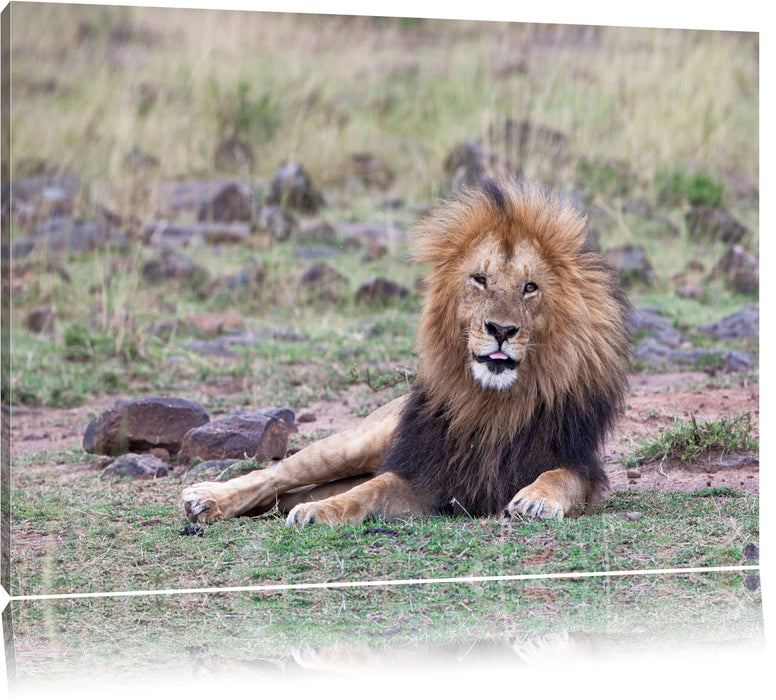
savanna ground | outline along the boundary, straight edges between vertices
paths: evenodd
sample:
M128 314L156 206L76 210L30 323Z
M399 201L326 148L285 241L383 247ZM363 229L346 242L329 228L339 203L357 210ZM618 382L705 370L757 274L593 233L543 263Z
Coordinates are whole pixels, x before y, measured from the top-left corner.
M758 36L724 33L103 8L20 5L11 25L12 181L52 168L75 171L81 182L74 213L87 218L106 206L125 222L126 243L51 260L42 254L11 266L10 375L3 377L3 401L10 403L11 452L10 575L3 579L12 596L473 577L474 581L407 586L11 602L4 619L13 629L19 688L34 687L44 678L93 676L92 658L103 658L106 678L155 671L168 675L213 660L269 661L272 672L315 663L301 649L341 643L385 652L489 643L524 660L524 642L550 634L588 649L603 644L636 651L660 643L758 643L762 637L760 592L754 572L487 582L480 577L756 565L759 539L758 370L728 373L720 363L665 372L635 366L623 416L605 454L613 491L589 516L552 523L429 518L293 531L276 514L213 524L200 536L181 536L180 489L201 477L178 468L168 477L144 482L100 477L100 462L80 447L84 425L119 398L167 394L198 400L213 417L235 409L282 405L316 416L292 437L292 448L350 425L406 388L414 365L413 333L421 300L416 283L424 269L407 261L407 244L400 236L375 260L345 247L330 261L354 288L376 274L412 289L410 296L379 307L359 306L349 294L333 305L306 298L299 286L301 241L256 230L247 244L185 250L214 280L258 263L266 271L261 288L209 295L184 280L148 286L139 270L159 255L139 234L144 221L156 218L152 193L158 182L228 175L265 184L281 161L299 160L328 199L320 218L333 223L371 221L407 229L448 186L445 156L463 140L481 140L500 152L508 147L497 131L509 118L528 119L567 136L570 150L557 162L531 146L520 152L522 172L581 195L604 249L633 242L644 246L657 276L628 288L633 306L655 306L697 346L719 344L692 331L756 300L696 271L712 269L728 244L689 236L682 214L697 197L727 208L749 229L744 245L756 254L758 243ZM683 465L674 452L654 460L638 452L691 422L745 427L731 450L751 457L738 466L714 467L719 444ZM188 344L205 333L193 319L236 311L238 327L259 331L261 343L237 347L231 360L199 354ZM347 164L354 153L374 153L396 176L381 188L354 182ZM38 334L24 325L30 310L48 305L56 308L53 328ZM251 144L252 158L225 165L214 154L229 140ZM726 341L723 347L757 354L757 341ZM701 287L693 298L675 294L689 276ZM171 332L155 333L159 319L180 321ZM14 221L11 241L28 232Z

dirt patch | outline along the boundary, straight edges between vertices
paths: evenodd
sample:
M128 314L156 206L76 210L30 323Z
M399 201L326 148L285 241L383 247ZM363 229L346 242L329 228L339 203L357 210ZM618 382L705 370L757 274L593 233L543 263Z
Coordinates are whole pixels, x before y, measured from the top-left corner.
M759 421L759 385L748 378L731 375L721 376L719 383L701 371L684 373L635 375L631 377L631 389L624 412L606 449L605 460L612 490L632 488L656 488L686 491L714 487L727 487L742 490L755 490L759 488L759 461L755 455L750 460L728 460L726 464L718 464L720 455L708 455L692 465L684 465L677 461L639 465L636 471L641 475L631 479L619 458L628 454L642 439L657 435L673 424L674 420L688 421L694 416L697 421L713 421L732 417L746 411L751 412L753 425L758 431Z
M684 421L694 416L698 422L732 417L744 411L750 411L754 427L759 425L759 384L744 376L726 375L716 379L700 371L668 374L641 374L630 377L631 388L623 414L606 448L605 463L613 490L633 488L659 488L669 490L694 490L709 487L728 487L737 489L754 490L759 488L759 462L755 456L742 464L734 461L720 468L711 466L716 455L709 456L689 467L677 463L645 464L638 467L639 478L630 477L620 461L643 438L655 435L672 425L674 417ZM62 473L65 461L64 452L81 446L84 429L91 419L115 403L115 397L103 397L89 406L67 409L16 409L11 416L11 456L14 464L22 469L29 456L50 452L50 463L37 468ZM312 414L316 420L298 423L300 440L353 427L361 421L363 415L386 401L386 397L371 392L365 395L362 387L356 387L336 401L322 401L303 407L294 407L297 415ZM69 469L84 469L82 463Z

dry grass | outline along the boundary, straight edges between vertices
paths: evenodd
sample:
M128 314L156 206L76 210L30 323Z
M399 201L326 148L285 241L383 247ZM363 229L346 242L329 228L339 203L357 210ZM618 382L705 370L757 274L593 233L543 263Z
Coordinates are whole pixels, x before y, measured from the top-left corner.
M490 129L509 118L529 120L567 134L575 157L625 159L648 187L657 170L679 164L706 172L727 184L758 181L758 36L733 33L611 28L582 31L571 27L429 20L416 22L304 15L20 4L12 14L14 165L32 155L78 172L98 191L106 187L119 206L142 214L146 188L156 179L214 173L213 155L220 139L236 129L253 146L257 162L250 175L267 178L281 160L300 159L321 184L335 180L340 162L352 152L377 152L399 173L398 194L423 201L438 193L444 156L464 139L488 139ZM561 182L573 173L560 162L548 167L545 152L530 152L521 165L528 174L548 175ZM128 151L137 146L159 158L159 168L139 181L125 162Z

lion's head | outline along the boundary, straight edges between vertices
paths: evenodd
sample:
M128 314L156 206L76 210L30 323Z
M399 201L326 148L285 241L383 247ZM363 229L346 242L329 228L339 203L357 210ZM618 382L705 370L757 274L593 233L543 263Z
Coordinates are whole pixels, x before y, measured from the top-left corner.
M502 438L531 419L540 402L548 407L568 399L582 402L592 394L604 394L613 402L622 392L629 340L625 325L627 305L618 288L614 273L588 245L585 219L570 206L557 200L537 184L493 181L464 192L429 217L416 232L415 256L430 265L426 302L418 329L419 376L435 407L469 426L487 419Z

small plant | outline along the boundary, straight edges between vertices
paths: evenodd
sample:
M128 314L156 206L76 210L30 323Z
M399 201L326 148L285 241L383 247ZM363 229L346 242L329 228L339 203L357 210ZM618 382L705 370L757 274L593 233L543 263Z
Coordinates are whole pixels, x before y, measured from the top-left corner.
M685 201L694 206L717 207L721 205L724 188L722 184L717 183L708 175L704 173L690 173L680 167L670 171L659 171L656 176L657 199L660 203L678 205Z
M408 388L412 383L416 374L408 369L401 369L397 368L394 373L384 374L377 376L373 375L372 370L368 367L363 376L358 368L354 366L350 370L350 375L354 382L361 382L365 384L374 392L378 392L383 389L393 387L405 382Z
M752 421L750 412L746 411L732 418L698 423L693 415L689 423L683 423L675 418L671 428L664 430L657 438L643 441L624 462L629 465L645 462L656 462L674 458L688 465L704 454L719 452L726 455L736 451L759 451L759 442L752 434Z

